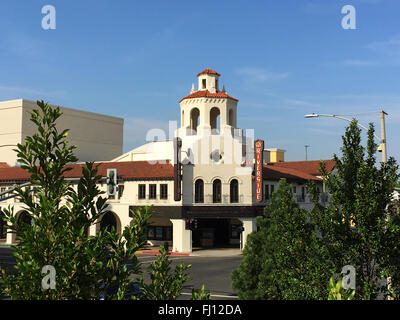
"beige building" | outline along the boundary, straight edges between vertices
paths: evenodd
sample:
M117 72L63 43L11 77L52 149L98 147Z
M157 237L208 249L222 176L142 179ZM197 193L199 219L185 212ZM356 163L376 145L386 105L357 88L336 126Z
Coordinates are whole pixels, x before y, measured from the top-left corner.
M77 146L75 153L80 161L110 160L122 154L123 142L123 129L124 119L115 117L63 107L59 107L63 113L57 124L60 131L67 128L70 129L69 136L69 143ZM30 112L37 107L36 102L23 99L4 101L0 102L0 161L6 162L12 166L16 164L17 159L16 154L13 150L17 143L22 143L26 137L32 135L35 129L34 125L30 120Z
M294 197L301 207L309 208L311 203L304 184L309 180L316 181L322 192L321 203L327 203L327 198L318 170L319 161L291 162L284 162L284 149L263 149L264 160L261 167L262 181L262 191L261 200L256 200L256 190L254 145L254 137L248 136L237 125L238 100L228 95L225 89L219 90L219 74L213 70L207 69L198 74L198 89L193 85L188 95L180 100L180 125L170 140L150 142L124 154L116 156L110 161L101 163L99 173L105 177L108 169L116 169L118 178L118 194L109 197L109 209L96 226L89 231L93 236L101 227L114 226L119 233L132 222L130 210L145 205L153 205L152 225L147 235L148 242L152 245L168 243L174 252L191 252L194 247L219 247L223 246L243 248L248 235L256 229L256 217L262 214L281 178L285 178L292 184ZM0 166L0 187L2 191L14 185L29 182L29 176L19 167ZM29 215L14 198L0 200L0 208L12 203L19 220L29 223ZM6 243L14 243L15 235L7 232L4 223L0 228L0 239ZM73 164L73 169L65 174L74 185L74 178L81 177L80 164ZM330 159L326 163L328 172L334 169L334 163ZM180 138L182 148L175 148L175 138ZM106 190L105 179L99 188ZM104 159L105 155L100 155L98 159ZM188 226L194 221L194 228ZM88 148L99 148L95 145Z

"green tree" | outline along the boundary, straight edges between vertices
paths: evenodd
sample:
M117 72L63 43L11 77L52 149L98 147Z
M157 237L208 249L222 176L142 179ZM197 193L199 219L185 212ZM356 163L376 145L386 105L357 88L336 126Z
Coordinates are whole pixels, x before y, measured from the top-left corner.
M157 255L156 261L152 262L147 269L148 273L150 276L150 283L146 283L144 277L139 279L140 287L143 294L142 299L149 300L175 300L180 296L183 288L183 284L189 280L189 278L186 272L192 265L185 265L182 263L176 266L173 272L171 274L171 261L168 257L168 250L161 246L159 255Z
M273 194L269 205L265 208L264 216L258 217L256 222L259 230L249 234L243 253L243 259L238 268L232 272L232 286L238 293L240 299L326 299L326 279L329 279L332 273L332 266L327 259L327 253L324 248L319 245L320 241L315 231L315 227L310 221L309 213L305 210L300 208L294 199L291 190L291 185L282 178L277 189Z
M203 287L199 290L198 290L194 288L192 290L192 300L211 300L211 294L210 292L206 292L204 285L201 286Z
M117 286L121 289L114 298L121 298L125 287L133 280L131 275L140 273L140 266L134 253L145 243L145 232L151 212L149 207L141 208L133 212L134 223L124 229L121 235L115 230L102 230L95 236L87 236L87 230L101 218L107 207L106 200L97 186L101 178L97 173L97 166L89 162L82 166L82 176L75 188L65 180L64 174L72 168L68 164L77 160L73 153L74 146L68 146L67 140L68 130L59 132L56 127L57 120L62 114L59 108L53 108L43 101L37 101L39 108L31 112L31 121L37 126L37 133L25 139L24 144L18 144L16 151L21 168L29 172L31 181L36 190L34 197L27 189L17 188L15 192L32 218L32 225L19 224L13 212L13 208L4 209L5 219L11 231L17 234L18 244L13 247L16 261L16 274L12 275L5 269L0 270L0 285L11 299L99 299L107 288ZM54 266L56 273L56 289L42 290L42 268L47 265ZM127 269L128 261L132 267Z
M361 144L361 132L355 119L347 128L343 137L342 157L334 156L336 164L334 172L328 175L324 166L321 162L321 171L325 184L331 195L330 203L325 209L317 203L318 198L315 186L311 181L308 188L313 193L314 207L312 214L312 222L318 226L323 238L323 244L329 253L329 258L333 263L336 270L340 270L346 265L352 265L356 270L356 288L355 299L374 299L378 297L383 283L382 278L392 275L392 286L398 292L400 275L399 270L400 263L399 252L400 229L399 217L395 215L395 211L391 201L392 193L399 177L397 173L398 167L395 160L391 158L377 169L375 155L377 147L374 141L374 126L370 124L366 149Z
M334 277L331 277L329 283L329 291L328 300L353 300L355 293L355 289L351 290L350 289L344 290L342 284L342 280L337 280L339 281L335 282Z

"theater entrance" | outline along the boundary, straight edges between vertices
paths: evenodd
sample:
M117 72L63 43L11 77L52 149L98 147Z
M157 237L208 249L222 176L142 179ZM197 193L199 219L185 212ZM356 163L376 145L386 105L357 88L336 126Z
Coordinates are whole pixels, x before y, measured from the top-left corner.
M242 223L237 219L227 219L219 218L212 219L198 218L196 228L192 232L192 248L240 248L240 238Z

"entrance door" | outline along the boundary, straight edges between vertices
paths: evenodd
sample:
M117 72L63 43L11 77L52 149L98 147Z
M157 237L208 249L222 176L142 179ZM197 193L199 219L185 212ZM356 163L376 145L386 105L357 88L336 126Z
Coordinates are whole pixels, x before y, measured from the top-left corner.
M202 248L211 247L226 247L230 245L229 240L230 231L229 228L229 219L204 219L198 218L197 229L193 231L192 235L193 243L193 247L204 247Z

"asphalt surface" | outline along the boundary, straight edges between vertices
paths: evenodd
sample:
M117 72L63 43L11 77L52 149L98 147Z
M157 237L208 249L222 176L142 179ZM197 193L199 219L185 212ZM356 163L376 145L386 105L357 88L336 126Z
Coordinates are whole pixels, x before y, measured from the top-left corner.
M183 256L171 256L170 259L172 261L171 266L172 271L178 264L183 263L186 265L191 265L187 272L191 280L186 283L184 287L183 293L180 299L190 299L192 288L201 289L202 285L204 284L206 291L211 292L212 299L237 299L237 297L231 286L231 281L230 276L232 271L237 268L241 260L241 255L233 255L235 256L211 257L191 256L187 257ZM146 255L138 255L139 260L142 264L142 272L157 258L152 255ZM145 282L150 279L145 272L144 276Z
M223 299L225 300L238 299L231 287L231 281L230 276L232 271L237 268L241 260L242 256L236 253L232 254L228 251L223 254L214 255L207 253L203 257L199 251L196 256L170 256L171 264L171 273L178 264L183 263L192 267L187 272L191 280L186 283L182 292L182 296L178 299L190 299L192 288L200 289L204 283L206 291L210 292L213 300ZM12 266L16 264L12 254L12 250L6 247L0 247L0 265L5 268L12 270ZM142 265L142 269L146 283L150 279L149 275L145 272L147 267L156 259L156 255L146 254L138 254L137 257Z

